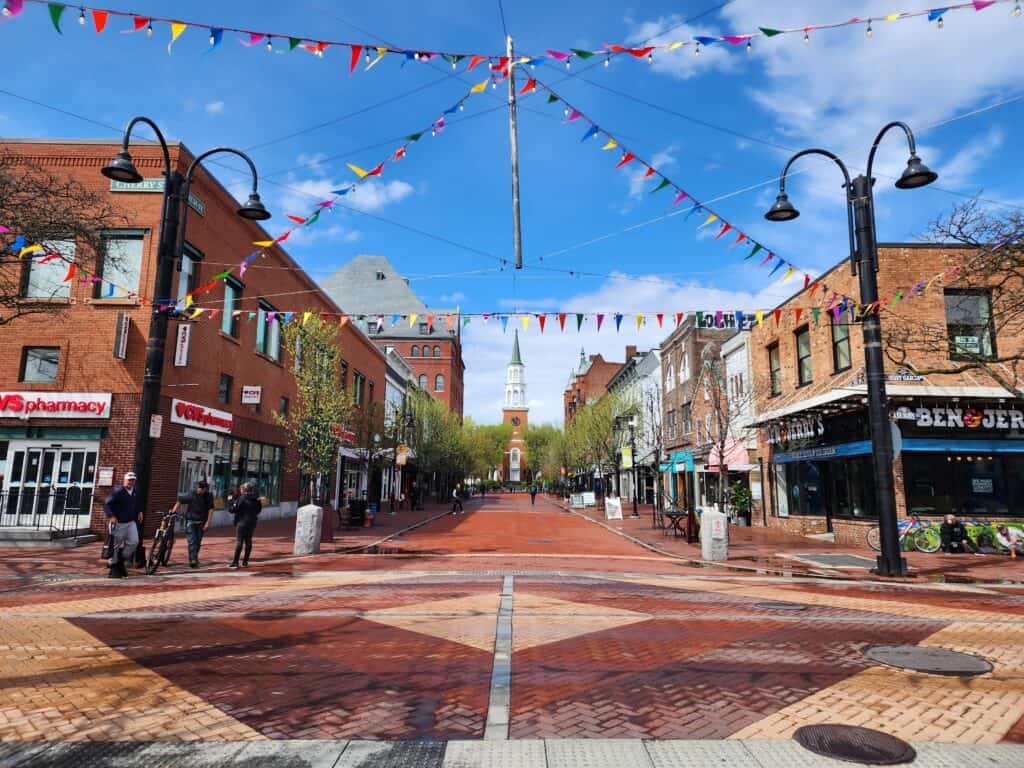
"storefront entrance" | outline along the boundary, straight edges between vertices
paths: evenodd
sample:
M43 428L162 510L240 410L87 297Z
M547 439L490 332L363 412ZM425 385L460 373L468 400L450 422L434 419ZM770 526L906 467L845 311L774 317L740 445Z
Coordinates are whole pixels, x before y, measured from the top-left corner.
M2 475L5 480L0 507L4 527L58 528L62 530L72 530L88 527L93 495L97 459L99 446L95 442L66 447L50 444L34 444L17 441L7 445L6 460L0 454L0 463L3 467Z

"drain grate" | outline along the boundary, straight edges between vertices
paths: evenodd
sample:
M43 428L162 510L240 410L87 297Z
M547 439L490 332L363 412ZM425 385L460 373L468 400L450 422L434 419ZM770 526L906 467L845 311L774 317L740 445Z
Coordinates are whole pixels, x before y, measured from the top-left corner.
M983 658L970 654L939 648L910 645L878 646L868 649L864 655L869 659L889 666L937 675L968 677L979 675L992 671L992 664Z
M910 744L886 733L861 727L835 724L822 724L800 727L795 731L794 738L801 746L810 751L826 757L869 765L893 765L912 762L916 757L916 752Z

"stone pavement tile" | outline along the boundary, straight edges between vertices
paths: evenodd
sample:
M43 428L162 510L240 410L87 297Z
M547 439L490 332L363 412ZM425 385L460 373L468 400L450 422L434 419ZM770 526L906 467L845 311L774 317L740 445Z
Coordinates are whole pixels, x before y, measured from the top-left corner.
M546 768L547 764L544 741L539 740L519 740L515 741L448 741L444 762L444 768Z
M569 601L533 594L518 589L515 596L513 623L513 651L521 651L538 646L562 641L597 632L615 629L647 620L648 616L634 611Z
M627 768L651 768L653 764L641 740L586 739L550 739L545 742L548 768Z
M924 743L912 743L918 754L913 768L1019 768L1024 765L1024 746L1008 745L963 745Z
M24 766L25 768L77 768L179 768L186 765L190 768L219 768L224 765L230 765L230 760L242 747L242 743L218 742L148 742L103 741L99 742L66 742L52 745L49 749Z
M333 768L349 742L344 741L310 740L275 740L249 743L226 764L224 768Z
M788 739L772 740L752 740L743 742L749 753L756 759L758 764L764 768L851 768L854 763L830 758L819 755L804 748L794 741ZM916 760L913 764L914 768L925 768Z
M644 743L655 768L762 768L761 764L750 754L742 743L731 741L672 740L659 741L650 740Z
M493 651L499 599L499 594L497 590L489 594L480 594L462 598L417 603L366 612L362 619L463 644L487 652Z
M445 743L433 741L408 741L390 742L368 741L352 741L348 745L334 768L442 768L445 751Z

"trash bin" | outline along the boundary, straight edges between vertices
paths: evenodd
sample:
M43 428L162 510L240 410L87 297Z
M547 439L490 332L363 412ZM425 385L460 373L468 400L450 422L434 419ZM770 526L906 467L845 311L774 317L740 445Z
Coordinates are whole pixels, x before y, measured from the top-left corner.
M367 519L367 501L360 499L350 499L348 507L348 527L363 527Z
M368 525L371 526L375 523L375 519L377 515L378 509L378 502L372 502L368 504Z

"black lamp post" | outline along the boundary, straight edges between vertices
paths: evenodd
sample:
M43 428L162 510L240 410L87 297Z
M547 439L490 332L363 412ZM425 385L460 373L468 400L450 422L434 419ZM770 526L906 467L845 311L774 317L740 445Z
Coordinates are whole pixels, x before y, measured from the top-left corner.
M907 138L910 154L906 168L894 185L900 189L913 189L925 186L937 179L937 174L926 167L916 154L915 140L908 125L895 121L884 126L875 139L868 156L866 175L860 175L852 180L846 167L836 155L823 149L809 149L796 153L785 165L780 181L780 191L774 204L764 216L770 221L789 221L799 217L799 211L790 203L785 191L786 176L793 162L804 155L815 154L824 156L834 161L842 171L845 181L851 265L852 273L859 276L861 302L868 307L878 300L877 271L879 267L872 188L873 184L872 171L876 151L886 132L895 127L902 129ZM907 572L899 541L892 467L893 454L887 406L879 313L869 311L862 319L868 399L868 410L871 434L876 503L879 519L881 553L877 559L877 572L884 576L905 576Z
M627 421L630 437L631 457L632 479L632 518L639 518L638 507L637 468L637 457L635 443L636 416L631 416Z
M187 220L189 188L194 171L202 160L215 153L228 152L242 157L248 164L252 174L253 184L249 199L236 213L243 218L256 221L268 220L271 215L261 203L257 190L257 173L252 161L241 152L228 148L212 149L196 158L183 176L172 167L168 146L157 125L146 117L134 117L126 127L121 151L101 172L109 179L130 184L138 184L144 179L135 166L128 150L132 130L136 124L143 123L152 128L162 149L165 165L165 178L154 290L156 302L169 302L175 260L181 253ZM137 476L137 487L143 510L147 509L152 455L151 422L159 403L169 314L154 306L148 331L146 362L139 411L133 469Z

